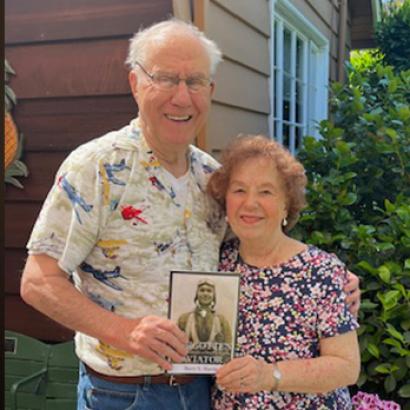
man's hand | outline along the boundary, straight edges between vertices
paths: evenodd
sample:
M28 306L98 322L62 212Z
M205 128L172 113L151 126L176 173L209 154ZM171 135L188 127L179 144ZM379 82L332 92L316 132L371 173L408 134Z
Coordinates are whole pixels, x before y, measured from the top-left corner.
M357 318L360 306L360 296L359 279L356 275L349 271L348 272L348 281L343 290L347 295L346 299L350 312Z
M142 318L129 334L128 341L130 349L127 349L138 355L156 363L165 370L171 370L171 362L181 362L188 352L187 347L188 339L186 334L178 328L175 323L167 319L156 316L147 316Z

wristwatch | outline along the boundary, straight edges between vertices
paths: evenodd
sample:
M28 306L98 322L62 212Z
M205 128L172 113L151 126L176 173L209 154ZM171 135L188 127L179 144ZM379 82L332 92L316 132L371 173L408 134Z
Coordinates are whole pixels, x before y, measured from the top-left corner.
M272 374L274 379L274 384L272 388L273 391L277 390L277 389L282 378L282 374L276 363L273 363L273 370Z

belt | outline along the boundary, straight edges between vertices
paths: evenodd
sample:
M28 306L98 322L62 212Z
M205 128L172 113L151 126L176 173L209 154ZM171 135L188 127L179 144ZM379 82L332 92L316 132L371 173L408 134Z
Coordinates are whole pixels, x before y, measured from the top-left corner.
M138 376L118 376L106 375L98 372L91 368L87 364L83 363L88 373L99 378L110 382L124 384L165 384L171 386L176 386L186 384L192 382L195 378L194 376L186 375L169 375L169 374Z

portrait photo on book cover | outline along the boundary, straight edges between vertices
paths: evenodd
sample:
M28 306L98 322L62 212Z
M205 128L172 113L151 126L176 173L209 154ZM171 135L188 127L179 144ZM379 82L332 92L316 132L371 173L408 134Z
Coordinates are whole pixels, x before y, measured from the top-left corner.
M170 284L169 311L169 318L175 322L181 330L185 332L189 340L188 347L188 354L182 363L174 364L170 373L179 374L179 373L212 374L216 372L217 368L233 358L237 325L240 274L219 272L171 271Z

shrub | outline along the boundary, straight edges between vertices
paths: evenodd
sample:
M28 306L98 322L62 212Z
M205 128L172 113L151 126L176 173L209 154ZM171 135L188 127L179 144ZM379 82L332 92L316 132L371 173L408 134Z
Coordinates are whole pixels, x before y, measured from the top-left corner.
M310 182L307 189L308 207L303 213L294 233L296 237L335 253L361 278L362 302L359 318L362 325L359 330L362 369L358 385L362 390L402 404L405 409L410 409L409 403L405 404L410 394L410 107L410 70L396 75L391 67L382 66L376 55L370 53L367 57L374 63L359 64L353 60L348 66L349 79L347 85L333 84L331 104L332 121L322 121L320 125L321 140L306 137L299 156L305 167Z
M401 3L391 3L383 13L381 22L377 25L375 33L376 41L381 51L384 55L385 64L394 66L397 71L410 69L410 0L405 0Z

